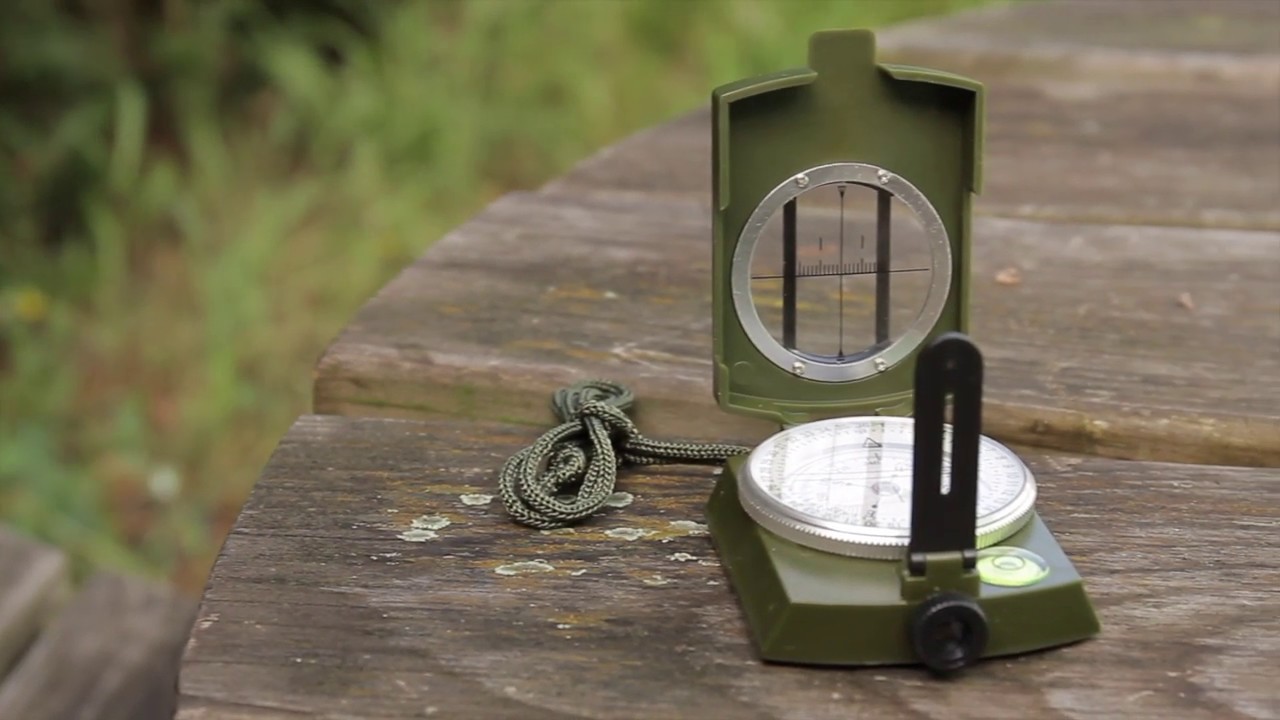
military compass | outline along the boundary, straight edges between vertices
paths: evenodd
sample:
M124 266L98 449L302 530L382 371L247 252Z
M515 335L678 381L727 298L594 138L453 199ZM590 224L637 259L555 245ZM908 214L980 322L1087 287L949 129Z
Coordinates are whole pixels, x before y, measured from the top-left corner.
M867 31L828 31L812 36L808 67L724 85L713 93L713 318L716 397L724 410L773 419L782 429L746 454L730 458L707 507L711 532L763 659L784 662L853 665L920 662L941 673L989 657L1055 646L1091 637L1099 628L1078 574L1036 512L1036 478L1014 451L981 434L982 356L967 336L970 203L981 182L982 86L948 73L874 62L874 37Z

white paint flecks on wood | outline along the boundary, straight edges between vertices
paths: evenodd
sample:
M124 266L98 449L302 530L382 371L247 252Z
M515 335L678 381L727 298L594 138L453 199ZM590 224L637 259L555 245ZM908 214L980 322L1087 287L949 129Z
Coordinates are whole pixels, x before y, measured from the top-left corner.
M182 679L186 719L234 717L278 708L337 717L411 717L429 702L445 717L826 718L854 706L879 718L1123 717L1146 720L1174 717L1252 717L1269 709L1278 616L1274 531L1280 519L1280 475L1273 470L1124 461L1023 451L1041 489L1037 507L1084 577L1104 626L1100 637L1071 647L980 664L956 682L938 683L917 669L825 670L760 665L710 538L695 535L711 483L711 468L675 466L628 471L623 478L646 502L595 516L571 534L543 535L494 512L470 518L466 532L444 532L431 543L405 544L388 531L396 526L379 503L431 516L456 509L456 495L421 492L421 486L447 481L450 464L492 462L495 483L500 461L537 436L536 428L452 421L411 422L326 416L303 418L285 439L259 482L215 570L200 616L221 619L195 628ZM608 538L610 529L658 529L658 534L633 542ZM295 512L303 501L329 508L323 516ZM394 564L366 559L385 552L401 553ZM578 679L571 697L562 692L565 676ZM656 543L675 522L686 529Z

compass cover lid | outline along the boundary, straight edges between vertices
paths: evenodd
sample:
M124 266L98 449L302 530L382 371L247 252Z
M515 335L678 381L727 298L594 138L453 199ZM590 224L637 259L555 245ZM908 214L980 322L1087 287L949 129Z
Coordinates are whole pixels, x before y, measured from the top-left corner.
M712 96L713 216L713 337L716 398L724 409L792 424L835 415L910 413L916 353L939 333L967 330L971 195L981 190L982 85L950 73L876 62L874 35L866 30L819 31L810 38L808 66L717 87Z

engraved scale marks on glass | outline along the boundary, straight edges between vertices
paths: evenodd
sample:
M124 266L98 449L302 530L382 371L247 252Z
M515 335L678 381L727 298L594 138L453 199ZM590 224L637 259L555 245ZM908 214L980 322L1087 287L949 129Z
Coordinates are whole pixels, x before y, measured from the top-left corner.
M751 296L761 320L774 340L801 357L831 363L844 363L874 355L897 339L917 320L929 291L932 272L930 250L922 225L908 206L885 190L851 182L838 182L810 187L768 219L751 258Z
M843 162L812 167L783 181L763 197L747 219L734 246L729 275L732 305L746 337L766 361L808 381L840 383L868 378L894 367L914 352L941 321L952 287L951 243L939 214L917 187L889 170L865 163Z
M910 534L914 425L910 418L860 417L820 421L791 428L765 441L750 454L739 485L751 514L767 528L795 541L842 554L881 556L881 551L862 552L855 547L861 539L875 545L905 546ZM977 521L979 546L994 544L1016 531L1030 515L1035 495L1034 480L1022 461L1004 446L983 435L979 448L979 480ZM943 490L947 489L950 471L950 427L944 433ZM826 535L826 542L815 545L805 540L813 533ZM850 543L850 548L831 547L838 542Z

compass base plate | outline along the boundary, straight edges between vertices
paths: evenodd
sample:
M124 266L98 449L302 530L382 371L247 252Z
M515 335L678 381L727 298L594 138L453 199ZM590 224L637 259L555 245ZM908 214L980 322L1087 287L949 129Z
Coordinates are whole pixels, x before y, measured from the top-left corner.
M904 562L846 557L808 548L781 538L760 527L743 510L738 497L736 473L744 458L731 458L708 503L708 524L723 565L741 603L760 656L767 661L804 664L849 665L915 664L908 628L918 602L903 599ZM1021 548L1042 557L1050 572L1027 587L1004 587L981 582L977 601L990 623L990 635L983 658L1020 653L1076 642L1095 635L1100 627L1078 574L1041 519L1036 516L1000 546Z

